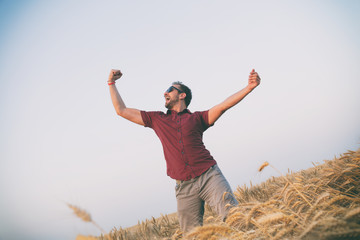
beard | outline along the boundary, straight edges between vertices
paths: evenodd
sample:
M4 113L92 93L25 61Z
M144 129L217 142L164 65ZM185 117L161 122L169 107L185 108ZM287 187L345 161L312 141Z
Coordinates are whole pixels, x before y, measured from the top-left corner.
M169 110L170 110L179 102L179 98L175 98L177 99L171 99L167 102L165 103L165 107Z

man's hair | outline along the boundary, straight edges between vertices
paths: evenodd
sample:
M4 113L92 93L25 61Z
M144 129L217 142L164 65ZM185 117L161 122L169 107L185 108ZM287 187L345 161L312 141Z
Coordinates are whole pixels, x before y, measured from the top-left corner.
M189 87L188 87L181 82L179 81L175 81L177 82L173 82L172 85L179 85L181 90L186 94L186 96L184 100L185 100L186 107L188 107L192 99L192 93Z

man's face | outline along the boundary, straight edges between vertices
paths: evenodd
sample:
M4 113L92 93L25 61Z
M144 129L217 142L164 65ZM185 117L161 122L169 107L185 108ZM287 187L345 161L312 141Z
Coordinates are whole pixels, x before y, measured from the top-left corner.
M177 89L181 89L179 85L173 85L175 88L170 89L170 88L164 93L165 101L165 107L170 110L180 101L180 93Z

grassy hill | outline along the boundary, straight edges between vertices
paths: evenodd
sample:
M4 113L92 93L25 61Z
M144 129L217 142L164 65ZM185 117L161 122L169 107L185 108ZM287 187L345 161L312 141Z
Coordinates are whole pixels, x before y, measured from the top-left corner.
M331 239L360 239L360 148L356 152L350 151L334 159L300 172L274 177L258 185L249 187L245 186L239 187L233 192L240 204L231 210L226 222L221 222L213 211L207 206L204 221L204 226L197 228L186 237L186 239L213 239ZM137 225L126 229L114 229L107 235L96 238L98 239L128 240L137 239L183 239L179 226L176 214L171 214L141 222ZM273 167L264 163L259 172L265 167Z

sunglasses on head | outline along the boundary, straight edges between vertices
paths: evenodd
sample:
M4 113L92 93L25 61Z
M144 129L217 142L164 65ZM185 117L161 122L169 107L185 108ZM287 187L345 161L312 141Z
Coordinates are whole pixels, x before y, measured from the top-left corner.
M173 86L171 86L165 91L168 93L172 92L175 88L179 93L183 93L185 92Z

